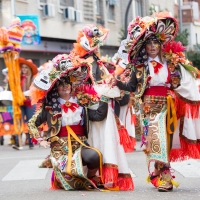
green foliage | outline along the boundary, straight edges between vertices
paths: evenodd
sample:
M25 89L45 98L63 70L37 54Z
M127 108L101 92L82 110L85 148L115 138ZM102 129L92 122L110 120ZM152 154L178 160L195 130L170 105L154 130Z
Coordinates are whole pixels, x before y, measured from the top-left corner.
M154 12L156 12L155 8L152 4L149 9L149 14L152 15L153 15Z
M122 40L126 39L125 32L126 31L122 28L121 27L119 34L119 42L123 41Z
M200 69L200 52L190 51L189 50L186 54L188 60L192 62L194 67L198 67L196 68Z
M178 41L176 42L180 41L181 42L183 46L187 46L188 44L188 38L189 34L187 29L185 29L181 32L183 33L176 34L178 35L176 36L175 41Z

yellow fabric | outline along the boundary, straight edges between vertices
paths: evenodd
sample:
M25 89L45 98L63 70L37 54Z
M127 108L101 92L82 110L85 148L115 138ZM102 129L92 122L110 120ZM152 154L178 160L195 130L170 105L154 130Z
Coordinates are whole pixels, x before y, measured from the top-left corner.
M151 179L150 181L150 175L148 175L147 179L146 177L146 182L149 183L150 183Z
M13 112L14 124L15 133L19 134L22 132L23 126L21 126L22 115L21 112L20 106L22 106L24 102L25 98L21 88L20 73L20 68L18 60L18 52L14 52L10 51L12 52L6 52L3 54L5 63L8 69L8 71L9 83L13 98L12 104L13 108Z
M168 156L170 153L170 134L172 134L175 132L171 130L170 125L173 124L174 126L174 130L176 129L177 125L177 120L176 111L174 105L174 103L172 98L169 94L169 96L167 96L167 133L168 149Z
M172 185L176 187L176 188L179 187L180 184L179 183L174 181L175 180L171 180Z
M167 96L167 130L168 134L173 134L173 132L170 127L170 126L173 122L174 127L174 131L176 129L177 125L177 118L175 109L173 100L171 96ZM173 116L170 116L170 112L172 115Z
M66 127L68 134L68 157L67 170L66 172L71 175L71 169L72 153L71 138L71 136L78 142L82 145L88 148L95 150L98 154L100 158L100 176L103 182L102 176L103 178L102 173L102 163L103 163L102 159L102 155L100 151L95 148L93 148L84 144L74 132L71 128L70 126L66 126Z

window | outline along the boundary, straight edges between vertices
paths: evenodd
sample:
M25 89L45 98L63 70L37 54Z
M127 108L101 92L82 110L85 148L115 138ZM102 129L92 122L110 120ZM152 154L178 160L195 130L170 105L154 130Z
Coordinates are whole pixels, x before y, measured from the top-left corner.
M96 14L99 15L100 13L100 0L95 0L95 6Z
M40 0L40 4L41 3L47 4L47 0Z
M136 16L142 16L142 2L140 0L136 0L135 3L135 12Z
M93 0L83 0L83 14L84 20L88 21L92 21L93 23L94 19L94 12L95 8L94 7L95 5Z
M110 6L111 5L116 6L117 4L117 0L107 0Z
M74 0L60 0L60 6L69 7L74 7Z
M177 4L178 4L178 0L174 0L174 3Z
M20 2L28 3L28 0L16 0Z
M114 21L115 19L115 6L113 5L108 5L108 20L110 20Z

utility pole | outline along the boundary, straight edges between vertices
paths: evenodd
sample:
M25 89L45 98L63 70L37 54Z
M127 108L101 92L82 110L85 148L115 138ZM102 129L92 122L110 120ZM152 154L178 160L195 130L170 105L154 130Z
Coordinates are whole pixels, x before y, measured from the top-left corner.
M15 18L16 16L15 2L15 0L11 0L11 10L12 18Z
M179 32L182 33L182 0L179 0Z
M127 35L128 19L128 15L129 11L132 1L133 0L129 0L129 2L126 9L125 16L125 39Z

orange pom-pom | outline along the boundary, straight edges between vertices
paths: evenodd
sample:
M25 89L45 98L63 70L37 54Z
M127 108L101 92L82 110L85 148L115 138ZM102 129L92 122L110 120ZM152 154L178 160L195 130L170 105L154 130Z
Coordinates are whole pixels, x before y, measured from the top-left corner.
M39 100L43 99L45 97L46 93L46 91L43 91L37 88L32 84L30 87L30 96L32 105L37 104Z

